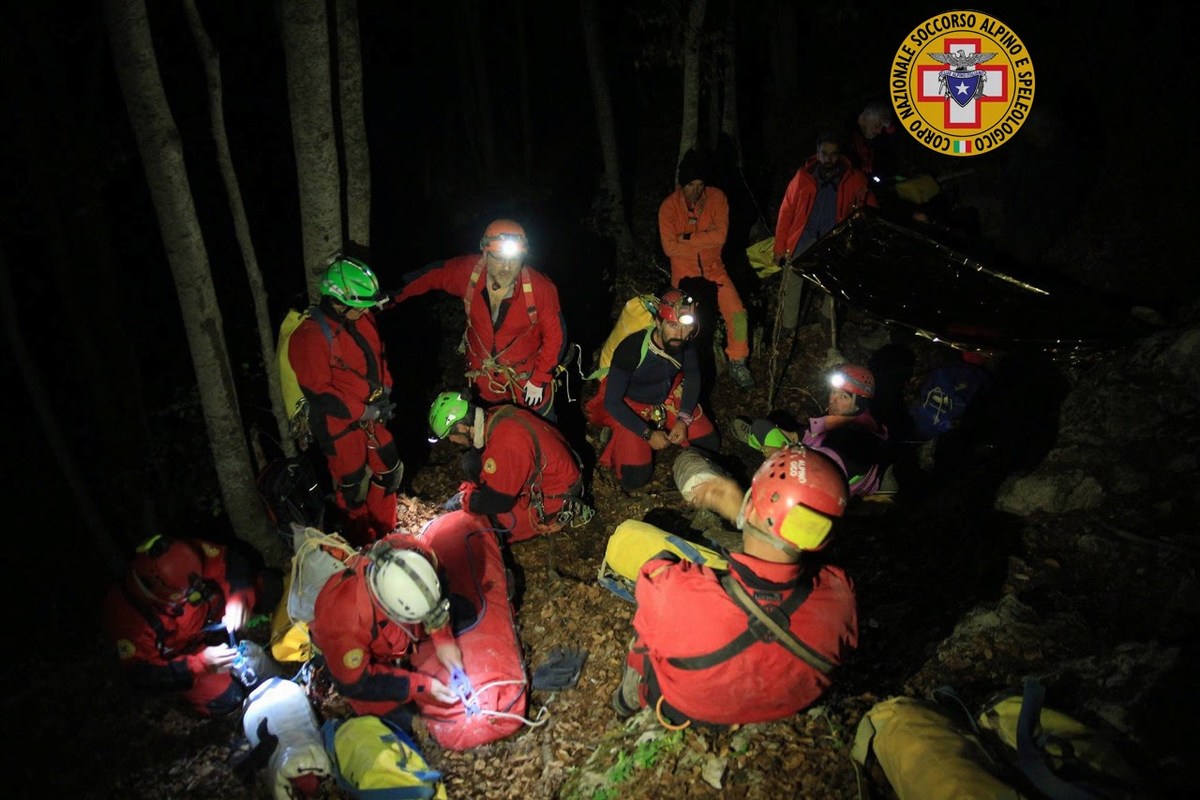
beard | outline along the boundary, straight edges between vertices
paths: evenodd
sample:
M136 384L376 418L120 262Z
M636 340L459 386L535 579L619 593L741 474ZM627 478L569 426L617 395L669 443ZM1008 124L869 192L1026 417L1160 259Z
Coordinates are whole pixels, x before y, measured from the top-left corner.
M672 356L677 356L681 354L684 348L686 341L685 339L675 338L666 339L664 343L664 351Z

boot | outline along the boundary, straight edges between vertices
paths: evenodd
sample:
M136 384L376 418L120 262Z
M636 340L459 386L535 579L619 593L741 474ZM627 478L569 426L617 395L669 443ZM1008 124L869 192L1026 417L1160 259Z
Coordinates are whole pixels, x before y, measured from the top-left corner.
M741 389L746 390L752 389L755 384L754 379L748 367L745 359L735 360L729 363L729 371L730 375L734 381Z

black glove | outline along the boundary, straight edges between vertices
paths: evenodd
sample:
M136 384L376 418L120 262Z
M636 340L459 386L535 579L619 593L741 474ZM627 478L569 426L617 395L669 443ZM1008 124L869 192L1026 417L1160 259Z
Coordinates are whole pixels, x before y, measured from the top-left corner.
M463 507L464 492L460 491L442 505L442 509L446 511L454 511L461 510Z
M533 688L537 690L557 691L574 687L578 680L583 666L588 656L588 652L585 648L555 647L549 653L546 660L534 670L532 678Z
M782 268L786 266L788 260L786 256L780 256L776 261L777 265Z
M391 419L396 408L396 404L386 399L369 404L365 407L361 419L363 421L377 421L385 423Z

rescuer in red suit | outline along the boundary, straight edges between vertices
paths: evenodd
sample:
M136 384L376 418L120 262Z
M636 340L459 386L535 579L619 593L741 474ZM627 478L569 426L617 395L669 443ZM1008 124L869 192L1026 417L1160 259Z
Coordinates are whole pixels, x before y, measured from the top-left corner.
M446 392L439 395L431 406L429 421L435 440L445 438L468 449L463 458L463 467L468 479L457 496L447 505L447 509L464 508L473 513L489 516L498 529L507 531L508 542L520 542L541 534L557 532L568 524L587 522L592 510L583 504L581 474L578 459L559 430L544 419L524 409L506 405L485 409L471 404L464 393Z
M857 644L856 602L851 582L839 567L805 565L801 553L823 547L835 518L843 513L847 500L846 482L839 469L823 456L800 446L781 450L760 466L745 496L733 480L716 476L694 487L693 502L737 522L743 533L743 553L731 553L728 573L661 555L643 565L636 586L635 639L612 703L620 716L630 716L641 704L654 707L661 720L684 725L690 720L720 725L768 722L794 714L814 702L830 686L830 673ZM752 616L736 599L732 583L807 648L809 660L802 658L775 637L758 638L749 624Z
M293 332L288 343L288 358L308 405L309 427L326 458L335 487L336 503L346 517L345 537L359 547L393 531L397 522L397 493L404 470L394 440L386 425L395 407L389 399L392 384L373 310L382 302L377 278L367 265L355 259L342 257L334 260L320 286L321 300Z
M328 669L340 694L346 698L356 714L387 717L409 730L413 702L418 707L431 702L446 705L456 702L456 695L436 678L409 670L403 661L413 643L432 637L439 661L449 669L462 668L462 656L449 623L449 599L438 576L436 555L408 534L398 533L384 537L350 563L347 569L330 577L316 598L310 632L314 644L321 649Z
M206 644L206 627L224 625L218 639L241 629L262 595L261 582L244 558L224 546L197 539L172 539L155 536L137 548L125 578L110 590L103 605L104 625L116 644L118 659L134 685L140 688L180 691L184 700L200 715L224 715L239 709L248 691L229 671L237 651L226 642L210 646ZM263 598L265 607L273 598Z
M512 220L497 219L488 225L480 242L481 255L466 255L430 264L422 270L406 275L403 289L392 298L396 304L437 289L463 299L466 314L465 347L467 378L473 382L480 400L489 405L508 402L519 404L553 420L554 372L565 351L565 327L555 283L522 261L529 249L524 229Z

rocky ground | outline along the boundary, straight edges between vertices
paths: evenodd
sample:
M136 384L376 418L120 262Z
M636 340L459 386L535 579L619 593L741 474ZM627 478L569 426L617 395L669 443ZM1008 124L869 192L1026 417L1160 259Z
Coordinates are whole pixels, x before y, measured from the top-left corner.
M994 414L976 431L901 458L901 493L893 505L866 504L853 508L822 558L844 566L857 584L861 644L820 703L789 720L722 730L665 731L648 711L620 723L608 705L631 632L632 606L595 583L608 534L625 518L649 518L660 526L688 533L692 513L672 484L668 450L646 490L626 494L603 472L594 477L596 517L585 527L513 548L520 575L516 619L528 664L535 666L554 645L571 644L590 651L579 685L570 691L531 694L530 713L546 707L549 722L470 753L443 752L417 728L427 759L443 771L451 798L888 797L891 791L879 770L857 770L847 753L860 717L879 700L898 694L920 697L949 684L975 709L1000 692L1018 691L1024 676L1039 676L1049 689L1047 703L1117 735L1144 779L1135 796L1185 796L1200 786L1188 764L1197 736L1187 724L1196 710L1197 554L1196 421L1198 328L1167 331L1090 365L1061 370L1030 363L995 362ZM164 699L136 697L125 688L96 627L78 626L71 649L40 647L24 678L30 690L5 697L5 719L24 721L33 731L20 738L43 754L12 765L8 783L17 796L265 798L266 789L229 768L238 722L193 720ZM791 362L776 359L776 406L800 418L812 412L828 347L828 328L820 321L803 328ZM456 452L443 442L413 476L402 510L410 526L430 518L459 481ZM844 355L864 363L886 343L912 352L915 378L945 353L925 341L892 338L884 327L852 313L842 336ZM754 366L760 389L740 393L719 370L709 404L725 429L736 414L765 415L770 360L762 357ZM725 466L745 481L756 465L753 451L726 438ZM1058 434L1038 438L1027 425L1040 414ZM325 797L344 796L328 785Z

